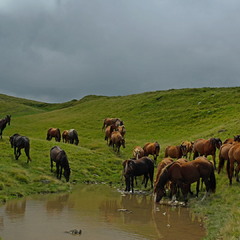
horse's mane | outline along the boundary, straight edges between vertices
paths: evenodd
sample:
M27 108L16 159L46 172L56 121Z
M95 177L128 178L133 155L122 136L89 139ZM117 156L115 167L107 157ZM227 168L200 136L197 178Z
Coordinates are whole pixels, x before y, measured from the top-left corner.
M168 173L168 169L174 164L176 163L174 162L173 162L169 164L163 168L159 176L158 181L156 184L156 188L164 188L165 185L169 179Z

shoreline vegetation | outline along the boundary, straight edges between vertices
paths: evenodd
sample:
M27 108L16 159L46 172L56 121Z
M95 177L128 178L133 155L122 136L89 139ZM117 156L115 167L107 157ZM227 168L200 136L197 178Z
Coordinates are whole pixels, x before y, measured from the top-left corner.
M0 118L4 118L9 113L12 117L10 126L7 125L3 132L3 136L0 140L0 200L1 204L13 198L18 198L38 193L49 193L69 191L78 183L104 183L124 189L125 185L122 176L122 162L132 157L132 151L135 146L142 146L147 142L159 141L160 147L160 155L157 160L158 164L163 159L165 148L169 145L179 145L184 140L193 141L199 138L205 138L218 137L223 141L236 135L240 134L240 87L233 88L212 88L184 89L150 92L125 96L108 97L91 95L78 100L74 100L64 103L51 104L13 97L0 94ZM239 223L240 219L239 200L239 184L233 177L233 183L230 187L225 165L220 175L215 172L217 184L216 192L201 202L202 191L198 199L190 197L189 204L192 211L199 216L203 217L207 235L204 239L239 239L240 235ZM102 128L103 120L107 117L117 117L124 121L126 129L125 141L126 149L120 148L119 154L106 144ZM50 172L50 159L49 155L51 147L58 145L66 151L71 169L70 183L66 183L63 177L61 181L56 178L54 164L54 172ZM46 140L47 130L51 127L60 128L61 132L66 129L76 129L79 135L79 146L71 144ZM27 164L27 158L23 150L19 159L16 161L8 137L16 133L26 136L30 139L30 155L33 161ZM218 167L218 149L216 157ZM195 184L192 189L195 193ZM207 158L211 161L211 155Z

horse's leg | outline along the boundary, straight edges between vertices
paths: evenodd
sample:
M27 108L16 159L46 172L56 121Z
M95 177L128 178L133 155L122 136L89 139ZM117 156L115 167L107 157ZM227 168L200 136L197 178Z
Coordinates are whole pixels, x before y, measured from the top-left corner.
M53 171L53 160L54 159L50 158L50 162L51 172Z
M216 159L215 152L212 156L214 164L214 170L216 170L216 162L215 157Z
M130 179L130 184L132 188L132 193L134 193L134 176L131 176Z
M29 148L25 148L25 153L28 158L27 161L28 164L30 160L31 161L32 161L29 154Z
M14 155L16 160L17 160L17 156L16 147L14 145Z
M232 184L232 178L234 170L234 161L232 161L230 162L229 171L229 180L231 186Z
M235 173L236 181L239 182L239 176L238 175L240 166L239 163L235 169Z
M59 179L61 179L62 175L62 168L63 168L61 164L60 169L60 174Z
M21 154L21 149L19 147L17 150L17 158L16 158L17 160L20 156Z
M57 178L59 178L59 163L56 163L56 170Z
M149 177L148 174L144 175L145 181L145 189L147 186L148 181Z

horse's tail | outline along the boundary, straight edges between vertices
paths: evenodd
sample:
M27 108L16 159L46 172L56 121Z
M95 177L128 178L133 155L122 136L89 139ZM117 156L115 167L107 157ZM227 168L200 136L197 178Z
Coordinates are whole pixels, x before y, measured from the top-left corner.
M32 161L30 157L30 152L29 154L30 150L30 145L29 141L25 143L27 144L26 145L24 151L25 149L25 153L28 158L27 164L29 161Z
M210 176L210 190L214 193L216 190L216 180L214 170L214 166L212 165Z
M224 166L225 159L221 156L221 151L219 154L219 162L218 171L218 175L221 171L221 170Z

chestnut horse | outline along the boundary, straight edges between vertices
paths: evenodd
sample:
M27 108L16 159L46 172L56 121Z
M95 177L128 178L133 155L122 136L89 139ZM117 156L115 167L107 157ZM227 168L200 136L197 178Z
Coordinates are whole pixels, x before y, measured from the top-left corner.
M69 165L68 159L65 151L60 148L61 147L55 146L51 148L50 153L51 172L52 172L53 166L53 162L57 163L56 164L56 169L57 178L61 179L62 173L62 169L64 169L64 173L63 174L67 182L69 181L71 171Z
M153 155L154 159L154 164L156 165L157 158L159 155L160 150L160 146L158 142L148 142L150 143L146 143L143 148L144 152L144 156Z
M142 147L138 146L136 146L133 150L133 157L134 159L138 159L144 156L144 151Z
M166 166L162 171L155 188L156 197L155 202L159 202L165 194L165 186L168 181L170 181L180 187L184 198L184 201L187 202L187 196L189 189L189 185L197 181L201 178L205 184L206 188L206 193L204 199L209 193L209 191L215 192L216 186L216 181L214 172L214 168L213 164L204 157L199 157L194 160L189 162L183 163L174 162ZM174 196L176 192L172 194Z
M232 185L232 180L234 169L234 164L236 161L237 165L237 166L235 170L236 178L237 182L239 182L239 178L238 176L240 165L240 143L236 143L232 145L232 146L229 150L228 155L229 161L227 163L227 171L230 185Z
M168 157L172 158L176 158L178 159L182 157L187 155L187 150L186 145L181 145L183 144L176 146L167 146L165 150L165 158Z
M69 131L68 130L64 130L62 133L62 141L66 143L69 143L69 136L68 135Z
M214 164L214 168L216 169L216 159L215 161L216 153L216 148L220 148L222 144L222 141L218 138L210 138L209 140L201 139L199 139L194 142L193 149L194 155L194 159L199 156L203 156L207 157L208 155L212 155L213 160Z
M57 142L60 142L61 141L61 137L60 130L59 128L49 128L47 132L47 137L46 139L50 141L53 137L54 137Z
M219 154L219 159L218 174L222 171L221 170L224 166L225 160L228 161L229 161L229 159L228 155L230 148L234 145L230 143L226 143L224 144L220 147Z
M142 157L142 158L135 160L132 159L124 161L124 174L126 186L125 191L130 191L132 188L132 192L134 192L134 177L144 175L145 183L145 188L147 187L148 179L150 179L151 183L151 187L153 187L153 182L154 168L154 164L152 160L150 158L146 157Z
M224 141L223 144L228 143L233 144L231 143L240 142L240 135L236 135L236 136L233 137L235 138L229 138Z
M112 146L114 150L115 149L116 149L118 153L120 151L120 147L123 146L124 149L125 147L125 140L121 134L119 133L121 132L115 131L111 134L111 140L110 138L109 146Z
M4 119L0 119L0 136L2 140L2 133L5 128L7 124L10 125L11 117L11 115L7 115Z
M191 157L191 156L193 149L193 142L191 141L184 141L180 144L186 146L186 156L189 160Z

